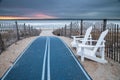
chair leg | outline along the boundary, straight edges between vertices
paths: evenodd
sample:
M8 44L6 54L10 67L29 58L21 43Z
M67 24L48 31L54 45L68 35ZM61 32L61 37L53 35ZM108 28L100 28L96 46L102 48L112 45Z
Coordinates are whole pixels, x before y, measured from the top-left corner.
M101 48L101 53L102 55L101 56L102 60L105 60L104 50L105 51L104 47Z
M81 54L82 52L81 57L81 61L84 62L84 48L81 48Z

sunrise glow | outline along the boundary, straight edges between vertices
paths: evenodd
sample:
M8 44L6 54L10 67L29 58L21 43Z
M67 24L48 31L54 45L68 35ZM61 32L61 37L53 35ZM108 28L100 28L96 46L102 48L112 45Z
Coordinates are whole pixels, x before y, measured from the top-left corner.
M15 19L52 19L57 17L55 17L43 14L38 13L40 14L35 14L27 16L28 17L23 17L11 16L0 16L1 21L2 20Z
M56 18L56 17L43 14L39 13L38 14L34 14L33 17L33 18L40 19L47 19Z
M11 19L31 19L27 17L22 17L10 16L0 16L0 19L4 20Z

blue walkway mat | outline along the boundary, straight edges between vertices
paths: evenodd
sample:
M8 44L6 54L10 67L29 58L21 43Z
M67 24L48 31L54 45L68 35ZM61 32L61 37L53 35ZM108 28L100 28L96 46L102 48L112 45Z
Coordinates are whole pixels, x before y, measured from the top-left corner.
M90 76L87 73L76 58L75 57L71 51L67 46L61 39L54 37L40 37L31 43L31 44L18 58L14 63L12 67L5 73L1 80L91 80Z

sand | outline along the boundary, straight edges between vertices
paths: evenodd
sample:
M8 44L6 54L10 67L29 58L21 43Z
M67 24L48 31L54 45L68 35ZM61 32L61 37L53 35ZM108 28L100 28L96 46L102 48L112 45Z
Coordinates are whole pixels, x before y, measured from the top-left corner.
M77 56L78 59L81 63L85 69L92 78L94 80L120 80L120 63L115 62L112 60L108 59L107 58L108 62L107 64L103 64L99 63L86 59L84 60L86 61L82 62L81 61L79 56ZM7 50L3 52L0 56L0 77L2 76L7 69L11 66L14 61L27 46L30 42L36 38L37 37L32 37L28 38L21 40L16 43L15 43L6 49ZM74 53L76 56L76 50L71 48L70 42L71 44L72 39L66 37L60 36L58 37L62 39L63 39L71 49ZM41 34L39 35L42 36L56 36L51 33L53 31L51 30L43 30Z

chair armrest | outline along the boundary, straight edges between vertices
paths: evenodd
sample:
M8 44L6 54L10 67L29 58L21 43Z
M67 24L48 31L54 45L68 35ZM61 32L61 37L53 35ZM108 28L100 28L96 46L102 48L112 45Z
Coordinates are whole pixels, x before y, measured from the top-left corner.
M80 45L82 44L78 45L79 47L88 48L93 48L97 46L95 45ZM97 47L106 47L104 45L100 45Z
M85 41L97 42L99 40L87 40ZM80 40L83 41L85 40Z
M84 35L80 35L76 36L70 36L73 38L77 38L84 37Z
M85 41L97 42L99 40L87 40ZM104 42L105 42L105 40L101 41ZM80 40L83 41L85 40Z
M74 40L79 41L77 40L81 40L84 39L79 37L81 36L71 36Z

